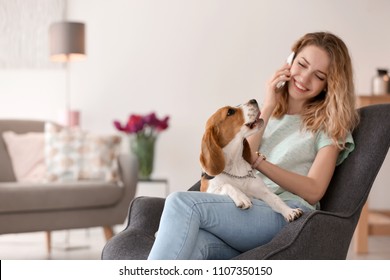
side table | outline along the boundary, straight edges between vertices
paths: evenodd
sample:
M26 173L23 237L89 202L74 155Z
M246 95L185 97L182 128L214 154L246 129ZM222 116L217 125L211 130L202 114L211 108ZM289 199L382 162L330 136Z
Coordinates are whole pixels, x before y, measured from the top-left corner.
M150 179L139 179L138 181L136 193L135 197L144 196L149 196L166 198L169 194L169 182L167 178L152 178Z
M367 201L362 210L360 218L355 231L354 238L354 249L356 253L368 253L368 239L369 235L390 235L390 211L371 211ZM390 103L390 95L380 95L376 96L358 96L357 101L357 106L362 107L377 104Z

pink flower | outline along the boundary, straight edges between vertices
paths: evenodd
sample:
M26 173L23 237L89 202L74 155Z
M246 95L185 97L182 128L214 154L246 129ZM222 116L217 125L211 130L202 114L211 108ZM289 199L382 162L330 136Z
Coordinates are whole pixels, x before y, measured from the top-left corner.
M158 125L159 121L156 116L154 112L153 112L149 114L144 116L143 119L147 125L148 124L150 126L154 127Z
M125 125L122 125L119 121L115 120L113 123L116 128L117 129L127 134L138 134L140 133L146 136L156 136L156 134L168 128L169 115L163 118L164 119L159 119L154 112L144 116L135 114L130 115Z
M167 115L164 119L160 120L156 127L156 128L158 131L162 131L168 128L169 115L168 117Z
M143 117L140 115L131 115L128 120L126 127L127 127L127 133L137 133L143 129L145 124Z

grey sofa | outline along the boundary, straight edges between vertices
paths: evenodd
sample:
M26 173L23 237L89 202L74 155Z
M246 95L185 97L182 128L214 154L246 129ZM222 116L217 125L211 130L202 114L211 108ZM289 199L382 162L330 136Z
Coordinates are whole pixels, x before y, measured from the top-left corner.
M269 243L241 254L235 258L238 259L345 259L355 229L363 206L366 201L373 183L389 149L390 143L390 104L365 107L360 110L361 121L353 134L357 148L346 160L343 164L337 167L327 191L321 202L322 210L305 213L302 217L284 227L278 235ZM164 205L164 200L160 198L139 197L132 201L129 211L128 224L125 230L109 240L102 252L102 259L146 259L154 242L154 235L158 228L160 218ZM195 191L199 190L199 182L189 190Z
M0 234L44 231L48 231L48 248L50 252L50 231L56 230L95 227L103 227L107 240L113 236L112 226L124 223L129 203L134 198L137 184L137 164L134 158L127 155L119 155L119 170L122 184L93 181L62 183L25 183L17 182L12 168L12 164L2 136L3 131L13 131L20 134L30 132L42 132L44 128L44 121L18 120L0 120Z

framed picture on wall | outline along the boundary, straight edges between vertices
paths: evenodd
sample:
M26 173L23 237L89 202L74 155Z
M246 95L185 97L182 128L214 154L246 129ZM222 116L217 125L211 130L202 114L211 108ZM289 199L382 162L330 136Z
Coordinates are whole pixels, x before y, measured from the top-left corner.
M62 66L49 60L49 42L48 33L49 27L52 22L63 20L65 15L66 4L66 0L30 0L26 1L0 0L0 69L42 68L58 68Z

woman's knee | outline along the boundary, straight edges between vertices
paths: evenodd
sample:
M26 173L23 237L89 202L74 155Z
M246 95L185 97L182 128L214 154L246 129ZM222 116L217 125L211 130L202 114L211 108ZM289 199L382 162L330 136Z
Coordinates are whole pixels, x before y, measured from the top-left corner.
M166 199L166 204L180 204L188 201L188 192L174 192L170 194L169 194L167 198Z
M196 203L192 197L191 199L191 193L189 192L175 192L168 195L168 196L165 203L164 209L174 209L179 213L189 208L193 208L194 204Z

